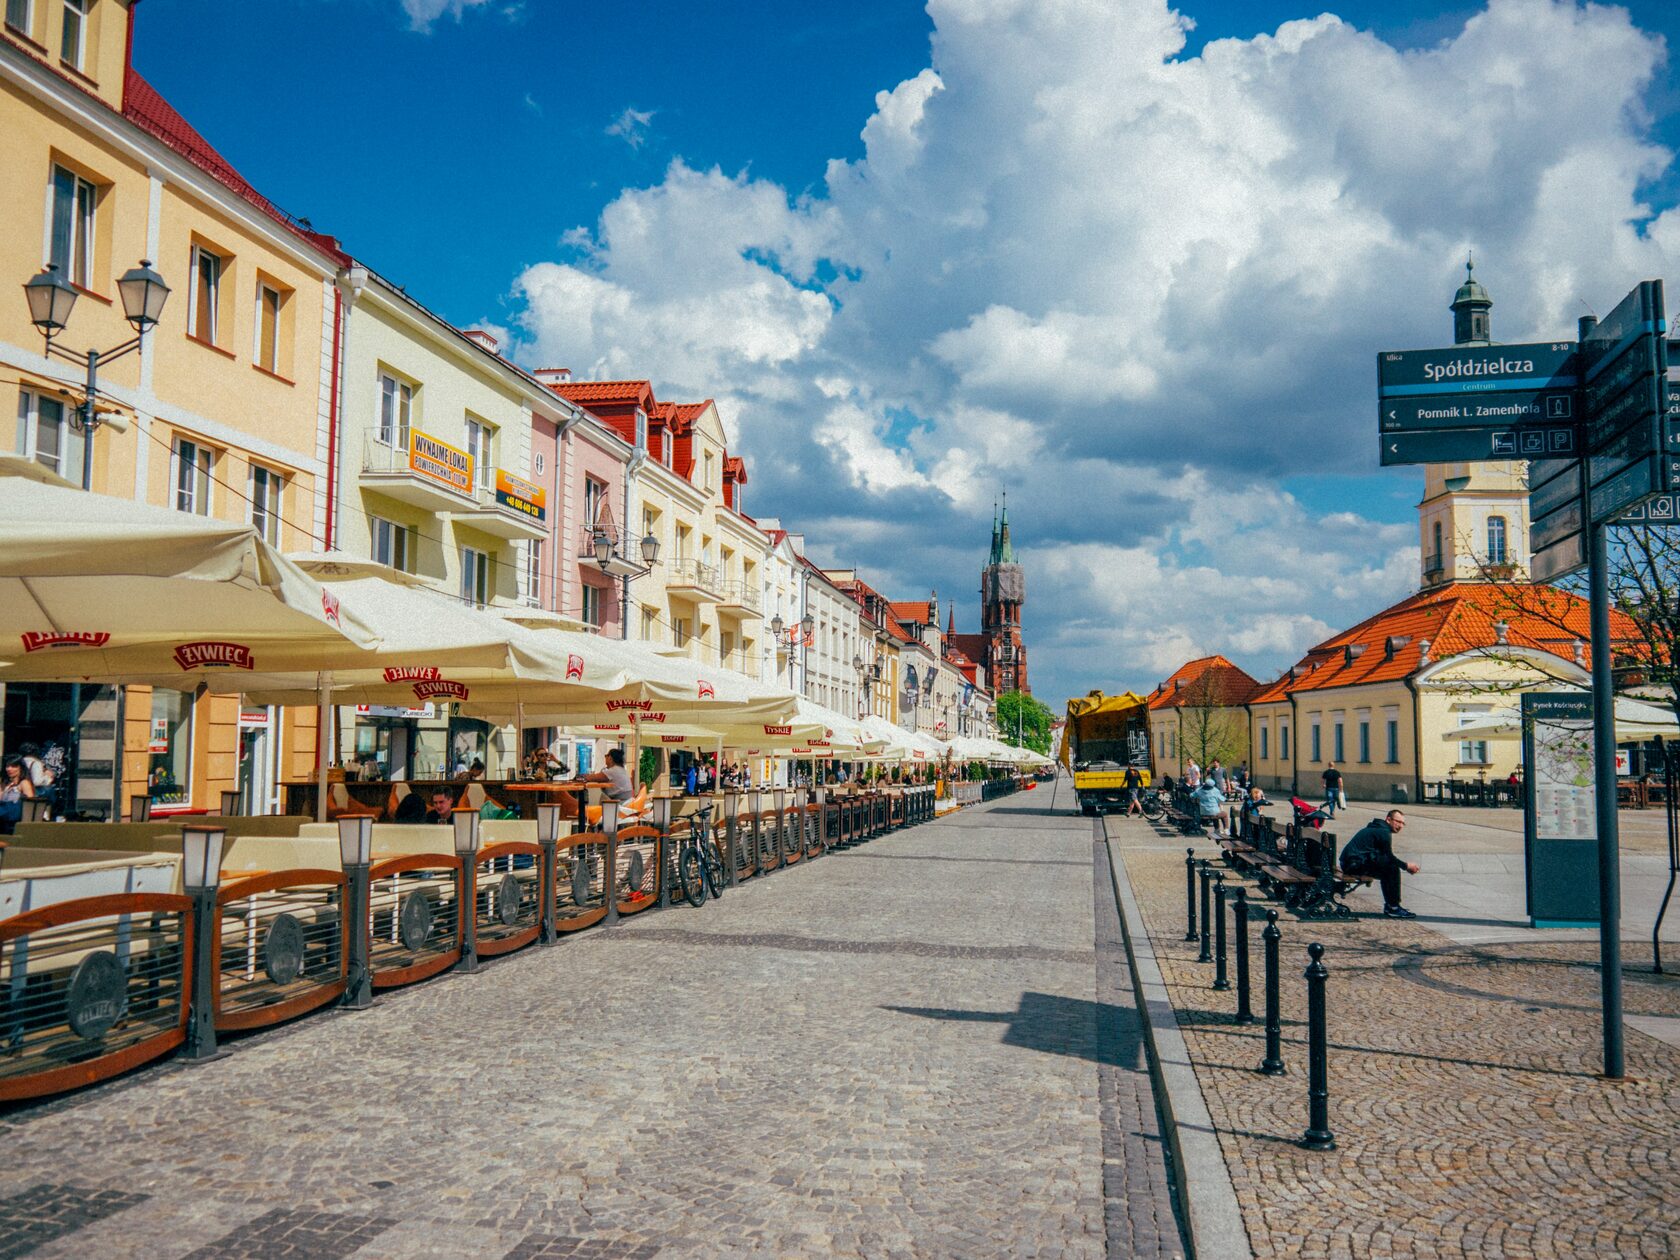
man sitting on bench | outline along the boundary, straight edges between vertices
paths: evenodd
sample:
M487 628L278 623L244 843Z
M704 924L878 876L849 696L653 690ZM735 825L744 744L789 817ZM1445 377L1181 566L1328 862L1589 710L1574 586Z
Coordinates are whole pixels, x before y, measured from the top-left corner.
M1215 786L1211 779L1205 779L1192 794L1193 807L1199 809L1199 822L1204 829L1211 828L1213 837L1220 838L1225 836L1224 799L1223 792Z
M1421 866L1414 862L1401 862L1392 852L1393 836L1404 829L1405 823L1403 811L1392 808L1384 818L1374 819L1354 835L1342 852L1340 866L1342 873L1348 877L1375 878L1380 882L1384 901L1383 916L1400 919L1416 918L1415 914L1401 906L1401 871L1418 874Z

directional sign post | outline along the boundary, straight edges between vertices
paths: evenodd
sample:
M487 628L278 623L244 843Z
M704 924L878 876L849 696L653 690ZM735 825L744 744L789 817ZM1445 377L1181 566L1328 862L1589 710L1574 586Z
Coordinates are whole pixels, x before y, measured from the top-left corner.
M1573 341L1505 346L1457 346L1428 350L1385 352L1378 356L1380 460L1381 465L1499 460L1576 454L1578 365L1577 348Z

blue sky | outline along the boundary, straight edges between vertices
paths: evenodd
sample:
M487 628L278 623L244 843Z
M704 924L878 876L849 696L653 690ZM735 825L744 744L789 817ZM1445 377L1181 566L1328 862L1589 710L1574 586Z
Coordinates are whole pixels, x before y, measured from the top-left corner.
M960 0L832 5L521 0L146 0L137 15L136 64L255 184L456 322L499 325L524 360L651 377L666 396L717 396L753 468L748 510L798 520L825 561L861 565L905 598L937 584L970 630L991 502L1004 485L1030 572L1027 621L1038 688L1053 701L1091 686L1150 685L1186 655L1219 650L1268 677L1326 631L1372 612L1414 587L1417 472L1376 470L1370 370L1377 349L1444 342L1464 249L1475 247L1502 340L1555 335L1584 301L1605 305L1680 252L1676 170L1680 101L1663 49L1680 35L1680 4L1638 0L1621 16L1556 0L1497 0L1487 5L1186 0L1187 30L1159 0ZM277 67L283 97L252 92L255 65Z

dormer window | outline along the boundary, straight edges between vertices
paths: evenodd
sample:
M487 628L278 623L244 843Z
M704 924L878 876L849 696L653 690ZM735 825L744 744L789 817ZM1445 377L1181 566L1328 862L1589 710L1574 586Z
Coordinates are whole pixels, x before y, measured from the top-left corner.
M646 450L648 442L647 423L647 414L642 410L638 408L635 414L635 447L640 450Z

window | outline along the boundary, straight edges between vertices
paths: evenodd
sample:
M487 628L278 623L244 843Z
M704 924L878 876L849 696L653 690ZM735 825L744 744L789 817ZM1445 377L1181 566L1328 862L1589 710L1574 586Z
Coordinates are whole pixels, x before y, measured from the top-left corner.
M1345 760L1344 723L1338 719L1333 724L1333 740L1334 760L1339 763Z
M279 290L266 284L259 284L257 288L257 317L255 323L255 343L253 356L255 364L270 373L279 374L280 358L280 322L283 297Z
M1492 565L1503 565L1507 563L1507 522L1503 516L1489 516L1487 524L1487 542L1488 562Z
M16 452L73 481L80 480L85 438L69 424L70 412L62 400L24 391L20 395L17 421Z
M266 542L279 546L284 478L279 472L252 464L250 481L251 521Z
M713 489L714 455L710 452L706 452L704 456L704 467L702 489L709 492Z
M1467 764L1486 765L1488 761L1486 740L1461 740L1459 744L1459 762ZM1458 727L1473 726L1483 720L1492 709L1489 705L1467 706L1458 712Z
M1315 720L1310 727L1310 733L1311 761L1316 763L1322 759L1321 730L1319 723Z
M641 639L645 642L656 642L656 620L654 610L644 607L641 613Z
M587 583L582 586L582 620L592 628L599 629L602 623L602 588Z
M544 453L538 452L534 454L534 476L541 478L545 473L546 464Z
M190 802L192 702L188 693L158 687L152 693L147 749L149 796L154 803L184 805Z
M7 0L5 14L6 24L23 34L30 35L32 25L31 0Z
M388 374L382 374L380 378L380 407L377 440L386 445L403 448L408 446L413 394L413 387Z
M587 525L595 525L599 520L602 507L606 500L607 488L604 483L586 476L584 490L584 520Z
M466 451L473 458L475 485L477 489L482 490L491 482L491 470L494 466L493 447L496 428L469 418L466 422Z
M1443 537L1442 524L1438 521L1433 524L1432 536L1433 540L1433 557L1439 564L1443 558Z
M532 607L542 607L542 565L543 545L541 540L531 540L527 542L525 557L525 603Z
M371 555L376 562L403 572L410 572L410 533L408 528L377 516L370 518L372 539Z
M206 343L215 344L218 339L219 291L224 262L222 257L202 246L194 245L192 251L190 271L193 288L191 302L188 309L188 334Z
M48 262L57 266L62 277L85 289L91 289L94 269L94 231L98 189L90 181L63 167L55 165L52 170L49 251Z
M1280 758L1286 761L1290 758L1290 731L1288 725L1280 722L1279 729L1279 752Z
M461 550L461 574L460 595L464 602L482 607L489 603L490 591L490 557L485 553L464 546Z
M1258 726L1259 759L1264 760L1269 757L1269 727L1263 723Z
M200 515L209 515L211 506L210 480L213 457L210 450L197 442L177 437L174 452L175 474L175 506L177 510Z
M1399 764L1399 724L1397 719L1390 718L1385 721L1386 733L1386 763L1391 764Z
M84 71L88 12L93 0L63 0L63 13L61 47L61 59L79 71Z
M635 412L635 445L637 449L647 449L647 417L645 412L639 409Z
M1371 759L1370 752L1370 724L1368 720L1361 720L1358 724L1358 749L1359 753L1358 760L1362 763L1369 763Z

